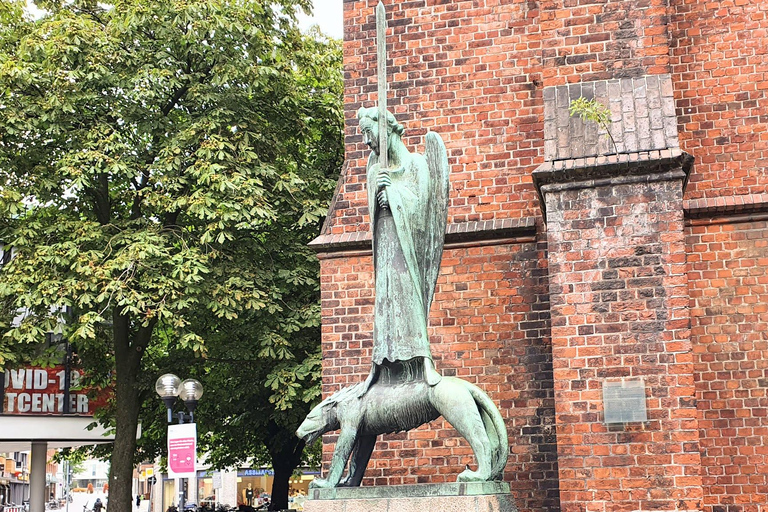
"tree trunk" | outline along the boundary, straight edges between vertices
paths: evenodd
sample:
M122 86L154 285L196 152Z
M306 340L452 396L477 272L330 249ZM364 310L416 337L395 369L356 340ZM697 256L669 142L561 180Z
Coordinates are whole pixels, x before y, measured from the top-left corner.
M113 512L132 512L133 505L132 484L138 422L141 403L137 383L137 379L141 366L141 358L151 335L153 325L141 328L132 335L130 320L125 316L115 312L113 319L115 354L115 378L116 382L115 395L116 404L115 419L115 439L110 468L108 511Z
M276 445L267 447L271 457L274 472L273 485L271 493L271 502L269 510L276 511L288 509L288 504L289 482L293 472L301 462L304 445L304 441L294 436L289 436L289 441L282 443L278 441L286 437L284 432L282 436L272 436L272 438L277 440Z
M288 508L289 481L292 474L293 470L286 465L281 465L273 464L274 473L273 486L271 492L271 503L269 509L273 511L278 510L283 510Z

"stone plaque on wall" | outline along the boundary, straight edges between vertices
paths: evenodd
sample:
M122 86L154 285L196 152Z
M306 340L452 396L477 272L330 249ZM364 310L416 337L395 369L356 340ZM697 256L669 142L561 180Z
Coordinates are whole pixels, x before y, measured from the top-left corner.
M645 385L643 379L636 379L632 380L603 381L603 390L604 422L608 424L638 422L643 422L647 421L647 415L645 389Z

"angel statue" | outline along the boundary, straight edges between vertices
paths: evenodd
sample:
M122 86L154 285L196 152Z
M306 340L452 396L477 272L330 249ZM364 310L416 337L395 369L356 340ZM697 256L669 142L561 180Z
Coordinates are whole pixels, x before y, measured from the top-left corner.
M404 129L386 108L386 15L383 2L376 7L378 107L359 109L357 116L364 141L372 150L367 163L367 187L375 276L375 297L372 366L366 380L336 391L313 408L295 433L309 445L325 433L339 430L327 477L313 479L312 487L360 486L378 435L410 430L443 416L469 443L476 457L477 470L468 468L457 476L458 481L502 480L509 452L508 437L503 418L488 395L475 385L450 376L442 377L435 368L429 345L428 318L441 262L446 228L449 185L449 169L446 149L440 135L427 132L424 155L409 152L401 140Z
M386 111L386 135L379 137L379 108L364 108L357 111L364 142L372 149L367 166L367 183L375 275L375 299L372 368L365 381L335 392L312 409L295 433L309 445L326 432L340 430L326 478L313 480L312 487L360 486L378 435L410 430L443 416L469 443L476 457L477 470L468 468L457 476L458 481L501 480L509 453L507 433L503 418L490 398L477 386L454 377L443 377L436 371L431 355L427 328L429 311L441 262L447 218L449 172L446 149L439 135L427 132L425 155L409 153L401 140L403 127Z
M432 387L442 379L435 369L430 350L427 327L429 313L441 261L447 217L449 170L446 149L439 135L433 132L426 133L426 155L410 153L400 139L404 129L387 111L387 168L380 167L379 112L377 108L361 108L357 115L365 143L372 149L367 166L367 182L369 211L371 222L375 276L375 297L372 369L366 381L363 393L377 380L394 378L402 381L401 374L424 379Z

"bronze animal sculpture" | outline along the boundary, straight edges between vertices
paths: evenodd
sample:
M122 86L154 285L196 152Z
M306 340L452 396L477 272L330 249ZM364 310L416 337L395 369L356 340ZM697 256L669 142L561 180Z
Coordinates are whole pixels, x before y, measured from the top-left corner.
M444 377L432 387L423 378L379 386L373 385L363 394L360 389L368 384L364 382L343 389L327 398L313 409L295 433L309 445L324 433L340 429L327 479L316 479L310 484L314 487L359 486L379 434L410 430L442 416L469 442L477 461L477 471L468 468L458 476L458 481L476 481L501 480L508 456L508 435L502 417L489 397L475 385L453 377ZM341 479L350 456L348 475L345 480ZM412 365L410 370L421 372L420 366ZM379 377L386 379L386 372Z

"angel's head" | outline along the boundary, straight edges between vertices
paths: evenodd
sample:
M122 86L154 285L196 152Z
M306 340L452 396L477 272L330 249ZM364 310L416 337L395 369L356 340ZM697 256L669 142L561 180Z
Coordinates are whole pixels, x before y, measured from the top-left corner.
M375 106L370 108L359 108L357 116L363 137L363 141L378 155L379 151L378 122L379 116L378 110ZM403 126L398 123L391 112L387 111L387 129L388 135L395 135L398 139L404 131Z

